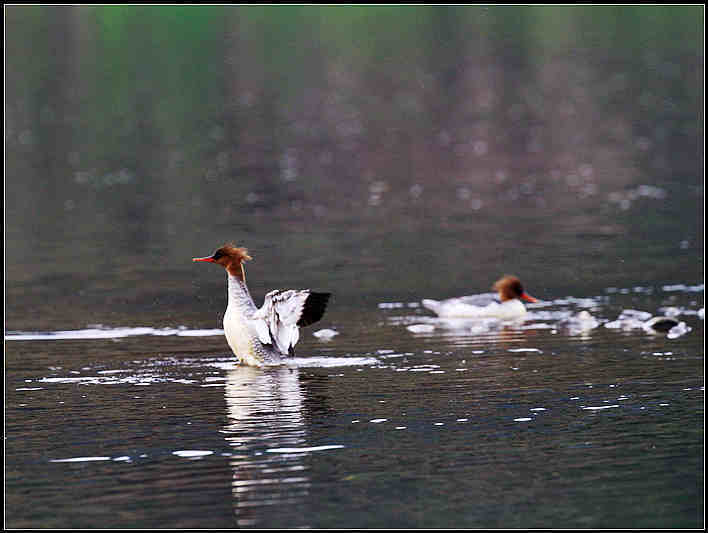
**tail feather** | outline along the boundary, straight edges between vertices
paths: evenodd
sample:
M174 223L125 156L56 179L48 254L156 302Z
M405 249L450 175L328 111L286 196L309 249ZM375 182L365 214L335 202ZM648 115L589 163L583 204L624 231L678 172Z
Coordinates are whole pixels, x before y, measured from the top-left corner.
M296 324L299 326L308 326L320 320L324 313L331 293L311 292L306 300L300 317Z

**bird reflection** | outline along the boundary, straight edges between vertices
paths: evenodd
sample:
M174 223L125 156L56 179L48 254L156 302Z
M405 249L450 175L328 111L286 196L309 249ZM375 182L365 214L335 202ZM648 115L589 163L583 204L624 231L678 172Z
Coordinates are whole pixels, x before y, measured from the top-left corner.
M303 397L297 368L281 367L266 369L238 367L228 372L225 391L228 419L223 429L227 441L233 448L230 464L232 469L232 491L236 518L239 526L249 526L274 518L274 513L287 512L291 525L298 506L293 504L301 503L308 495L310 483L303 460L306 455L301 453L281 453L283 449L302 447L306 439L305 423L302 411Z

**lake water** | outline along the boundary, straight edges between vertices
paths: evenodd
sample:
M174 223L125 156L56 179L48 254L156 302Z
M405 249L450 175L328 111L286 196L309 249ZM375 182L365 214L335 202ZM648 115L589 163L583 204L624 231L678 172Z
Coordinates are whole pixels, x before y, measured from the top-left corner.
M5 241L5 526L12 528L702 528L704 524L704 190L702 144L702 7L464 8L351 8L107 7L7 7ZM306 288L334 293L322 321L302 330L295 357L279 368L237 367L221 331L227 289L222 269L190 261L231 240L250 249L247 281L258 305L272 288ZM517 274L535 298L524 321L439 321L419 302L485 292L504 273ZM682 326L660 334L633 326L635 317L674 316Z
M697 314L703 286L635 288L532 304L525 322L475 332L473 324L440 322L412 302L383 302L367 310L334 303L323 321L340 333L325 342L307 332L294 359L284 366L267 370L235 366L221 335L206 330L85 330L72 339L6 340L6 481L8 518L12 527L247 527L607 527L648 528L699 527L703 511L703 321ZM605 327L624 309L654 310L671 305L692 330L674 339L638 330L622 331ZM589 331L569 331L561 321L585 309L603 323ZM424 333L412 333L408 325L430 325Z

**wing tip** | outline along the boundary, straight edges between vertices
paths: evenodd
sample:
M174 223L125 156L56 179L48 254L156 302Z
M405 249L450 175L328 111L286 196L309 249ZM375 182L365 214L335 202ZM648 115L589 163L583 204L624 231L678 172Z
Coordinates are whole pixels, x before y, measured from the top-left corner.
M310 325L320 320L324 314L329 300L332 294L328 292L310 292L303 307L302 314L296 324L301 327Z

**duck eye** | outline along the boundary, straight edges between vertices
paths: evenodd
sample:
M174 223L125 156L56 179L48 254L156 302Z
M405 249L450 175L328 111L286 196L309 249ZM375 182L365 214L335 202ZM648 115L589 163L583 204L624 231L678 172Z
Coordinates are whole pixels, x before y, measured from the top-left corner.
M220 251L216 251L214 255L213 254L212 259L217 260L221 258L224 254Z

